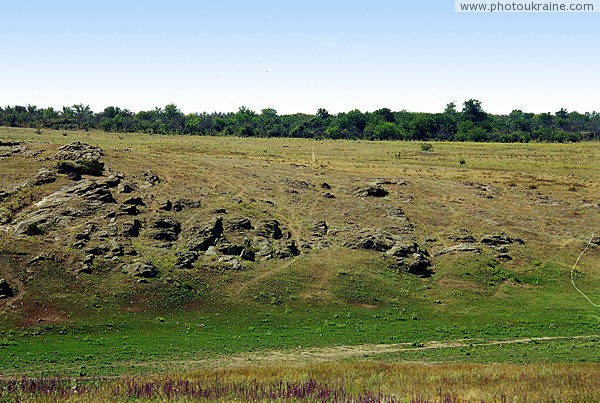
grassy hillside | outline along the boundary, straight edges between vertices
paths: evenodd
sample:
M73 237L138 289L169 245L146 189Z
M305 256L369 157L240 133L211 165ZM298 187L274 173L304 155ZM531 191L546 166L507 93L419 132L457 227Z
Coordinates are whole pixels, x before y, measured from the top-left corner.
M112 375L154 372L163 368L186 369L203 360L252 351L371 344L409 343L415 350L366 354L388 360L424 360L528 362L547 361L598 361L597 336L600 332L600 314L571 286L570 269L594 232L600 232L599 143L545 144L432 143L432 151L422 151L419 143L124 135L95 132L67 132L1 128L0 137L0 273L15 294L0 300L0 355L4 356L0 375ZM65 156L60 147L76 141L102 149L103 176L82 175L82 181L58 172ZM597 236L575 270L577 284L593 301L600 302ZM509 352L496 345L476 346L483 341L535 337L566 337L519 344ZM455 349L418 349L424 342L472 340ZM155 267L151 275L139 276L139 264ZM368 189L384 189L385 197L368 196ZM53 180L45 180L39 169L46 168ZM138 220L138 235L128 233ZM242 259L242 249L256 256Z

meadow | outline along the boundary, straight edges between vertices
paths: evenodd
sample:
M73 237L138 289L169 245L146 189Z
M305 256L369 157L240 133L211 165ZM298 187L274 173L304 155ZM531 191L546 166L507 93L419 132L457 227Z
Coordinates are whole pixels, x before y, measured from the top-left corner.
M179 252L188 250L184 237L165 249L143 231L130 245L156 265L159 277L140 283L119 270L127 256L97 264L90 275L74 272L82 253L68 246L76 227L37 236L13 236L8 223L0 233L0 276L19 286L15 299L0 300L0 401L194 400L253 401L599 401L600 313L572 287L570 275L576 259L600 227L600 148L597 142L566 144L511 144L430 142L429 152L416 142L389 142L234 138L48 131L2 128L0 140L23 143L33 155L16 155L0 159L0 191L25 181L43 167L54 168L52 156L60 145L78 141L102 148L108 172L119 172L139 185L146 171L156 173L162 182L139 192L147 202L139 217L145 227L160 212L156 205L166 197L201 201L201 207L174 214L184 229L211 218L217 210L256 221L275 217L299 244L312 242L313 222L326 221L331 231L323 243L290 258L251 262L241 271L226 270L210 257L190 270L173 267ZM347 248L340 239L349 229L386 228L390 210L401 210L410 221L412 239L430 254L435 274L422 278L395 268L381 251ZM69 182L61 175L54 184L23 187L0 204L16 218L26 217L40 200ZM600 302L597 237L574 269L576 283L593 301ZM505 234L521 241L507 245L507 259L478 241L490 234ZM356 197L353 189L376 182L390 191L384 199ZM470 235L476 240L480 253L445 253ZM32 265L27 262L42 254L55 257ZM323 198L325 182L335 198ZM100 227L103 218L91 217Z

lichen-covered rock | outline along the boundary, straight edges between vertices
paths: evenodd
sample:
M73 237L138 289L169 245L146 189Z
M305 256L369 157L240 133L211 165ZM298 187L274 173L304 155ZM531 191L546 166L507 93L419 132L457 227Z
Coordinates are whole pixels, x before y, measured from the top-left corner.
M66 145L60 147L59 152L56 154L55 159L63 161L78 161L76 162L87 160L98 160L104 154L101 148L76 141Z
M56 173L46 168L42 167L36 174L29 182L29 185L34 186L39 186L55 182L57 178Z

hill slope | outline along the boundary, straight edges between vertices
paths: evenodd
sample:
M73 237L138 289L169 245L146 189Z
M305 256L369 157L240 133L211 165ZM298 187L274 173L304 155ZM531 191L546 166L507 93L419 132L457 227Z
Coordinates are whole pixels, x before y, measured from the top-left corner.
M312 317L329 323L308 328L302 343L321 333L322 343L378 342L398 332L412 338L452 337L477 329L476 334L544 335L547 328L554 334L590 334L598 329L597 313L570 287L570 267L600 223L599 144L515 144L433 143L433 151L423 152L417 143L324 141L289 139L257 139L131 135L123 136L94 132L46 132L40 135L31 130L0 128L0 277L6 280L6 298L0 299L3 321L14 326L67 325L88 320L105 321L133 313L152 318L157 315L222 313L235 321L243 311L239 332L257 330L252 316L272 313L281 327ZM596 237L577 270L577 282L593 297L597 296L599 241ZM403 330L395 330L394 320L418 319L420 324L403 324ZM333 322L339 339L322 335ZM369 329L365 337L356 337L361 322ZM378 332L369 321L387 319Z

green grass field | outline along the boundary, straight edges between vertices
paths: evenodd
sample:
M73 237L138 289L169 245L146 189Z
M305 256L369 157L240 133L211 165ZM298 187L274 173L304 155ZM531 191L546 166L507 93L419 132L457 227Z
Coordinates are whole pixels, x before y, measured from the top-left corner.
M106 167L141 185L144 171L156 173L162 180L157 186L138 190L147 203L139 216L144 228L139 238L131 239L131 247L155 264L160 275L144 284L121 272L127 256L97 261L90 275L74 271L83 253L70 247L72 237L83 225L84 219L71 227L51 229L42 236L14 236L9 223L0 228L0 276L18 287L17 296L0 301L0 377L5 380L23 377L69 377L80 380L102 377L96 397L103 401L108 383L133 375L143 380L175 373L191 379L204 372L227 371L268 384L297 364L291 382L304 382L316 373L329 386L361 376L380 376L386 395L397 393L424 401L441 401L435 371L448 378L462 373L474 382L471 388L446 379L441 392L456 393L455 401L474 399L499 402L527 396L530 401L598 401L600 312L571 286L571 269L593 233L600 233L600 147L598 143L542 144L433 143L428 153L412 142L321 141L296 139L255 139L103 134L98 132L57 132L2 128L0 140L23 142L35 156L19 154L0 159L0 191L31 179L40 167L55 168L53 157L60 145L79 141L103 148ZM166 249L152 240L147 232L160 201L167 197L201 201L201 207L168 214L181 222L183 230L213 218L217 209L226 209L224 217L241 216L255 221L276 218L299 244L310 240L313 223L325 219L331 229L330 246L302 250L300 256L247 263L245 271L224 270L214 258L203 258L191 270L174 268L176 253L188 250L184 235ZM382 252L344 247L336 236L349 228L388 228L390 209L401 209L411 222L414 241L429 251L435 274L424 279L393 268ZM70 181L60 174L56 182L39 186L24 186L0 203L17 221L35 209L35 203ZM467 233L478 241L485 235L503 233L524 241L506 246L511 259L500 259L496 250L479 243L481 253L439 253L458 242L455 236ZM575 269L576 285L598 304L600 298L599 246L592 243ZM389 195L380 199L355 197L352 190L375 180L384 178ZM503 378L504 397L473 375L479 368ZM583 373L584 369L596 377L583 377L544 387L548 374ZM531 390L507 389L516 369L527 372ZM393 378L398 371L415 371L415 384L399 387ZM321 183L329 184L335 199L323 199ZM108 222L100 213L87 217L100 227ZM51 399L55 396L24 395L20 399ZM52 257L34 264L27 263L40 254ZM376 382L368 382L363 391L377 392ZM308 188L290 188L292 181L304 181ZM537 387L534 368L547 368L539 374ZM229 394L221 400L245 399ZM14 399L0 390L0 399Z

